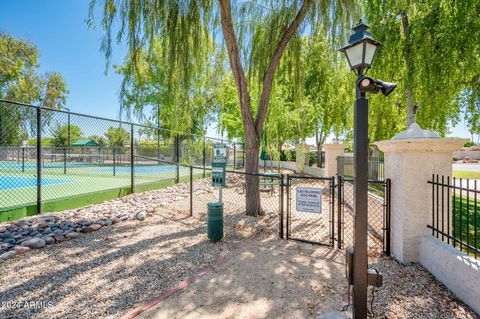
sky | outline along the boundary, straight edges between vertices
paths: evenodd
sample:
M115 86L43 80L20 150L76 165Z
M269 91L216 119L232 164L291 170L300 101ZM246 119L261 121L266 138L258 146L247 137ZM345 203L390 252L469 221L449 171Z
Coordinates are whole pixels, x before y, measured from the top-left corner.
M103 32L99 27L92 29L88 27L86 21L88 14L89 0L0 0L0 30L11 34L16 37L27 39L38 47L40 54L40 68L41 72L56 71L63 75L70 91L67 102L67 106L71 111L90 114L98 116L117 119L119 115L118 93L122 79L111 67L105 75L105 55L99 50ZM121 64L127 52L126 47L116 46L113 51L112 64ZM450 136L464 137L471 138L464 123L462 122L452 129ZM215 127L210 127L207 133L211 136L216 135ZM309 143L314 140L308 139Z

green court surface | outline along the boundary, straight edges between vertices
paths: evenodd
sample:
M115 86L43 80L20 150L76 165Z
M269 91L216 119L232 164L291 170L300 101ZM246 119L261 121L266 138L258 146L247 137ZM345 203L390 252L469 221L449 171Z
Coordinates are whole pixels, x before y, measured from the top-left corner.
M74 164L62 165L55 163L42 168L42 189L41 193L42 205L42 213L74 208L97 203L131 193L131 167L127 165L117 165L114 170L113 165L93 164L86 165ZM25 166L16 162L0 162L0 221L13 220L26 216L34 214L36 210L37 194L36 163L25 163ZM177 177L177 167L170 165L149 165L135 164L134 171L134 184L135 192L139 192L166 187L174 184ZM179 166L178 171L179 182L185 182L189 180L190 168ZM194 178L203 178L203 169L193 169L192 173Z

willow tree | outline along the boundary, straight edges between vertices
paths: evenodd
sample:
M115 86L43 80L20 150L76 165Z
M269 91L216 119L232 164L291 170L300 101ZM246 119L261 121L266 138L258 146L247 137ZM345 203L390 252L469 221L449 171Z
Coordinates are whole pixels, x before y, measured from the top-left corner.
M389 138L397 130L403 128L397 123L393 123L385 115L394 114L403 121L402 126L418 121L424 127L434 129L445 135L449 123L458 121L461 110L457 97L466 89L480 89L480 40L480 25L478 0L453 1L449 0L388 0L382 1L364 0L364 10L372 32L383 45L375 59L372 74L385 80L400 83L392 99L385 100L380 97L372 97L372 110L379 111L377 133L375 138ZM384 125L395 125L394 131Z
M190 63L189 59L199 60L203 57L192 53L202 46L206 36L205 29L214 34L220 25L228 55L229 65L235 82L242 118L245 137L246 165L247 172L254 173L258 172L259 150L263 128L268 109L274 76L283 54L290 40L298 34L303 21L309 14L312 27L319 21L332 33L338 33L341 26L352 10L353 0L289 0L239 1L232 4L230 0L196 0L174 1L150 0L92 0L89 23L93 23L94 9L97 3L101 4L103 15L101 25L105 32L102 48L107 57L111 56L114 27L119 26L116 36L116 41L121 42L126 38L130 53L135 61L143 47L149 52L156 37L169 37L166 64L179 60L181 69ZM261 212L258 176L246 175L246 214L255 216ZM258 81L257 86L261 87L258 101L252 102L247 76L254 76ZM260 31L267 36L261 43L255 37ZM193 36L193 42L182 40L189 36Z

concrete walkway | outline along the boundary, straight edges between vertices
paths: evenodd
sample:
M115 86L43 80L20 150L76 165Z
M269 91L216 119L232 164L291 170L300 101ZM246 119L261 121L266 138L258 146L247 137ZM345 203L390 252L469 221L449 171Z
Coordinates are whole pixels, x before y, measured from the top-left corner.
M321 315L341 308L342 298L347 290L344 275L344 255L339 251L327 247L275 239L270 239L256 242L228 260L220 266L192 283L188 283L184 289L168 297L142 313L135 318L296 318L317 318Z
M458 163L460 164L453 164L452 167L453 170L469 171L474 172L480 172L480 164L474 163L466 164L462 164Z

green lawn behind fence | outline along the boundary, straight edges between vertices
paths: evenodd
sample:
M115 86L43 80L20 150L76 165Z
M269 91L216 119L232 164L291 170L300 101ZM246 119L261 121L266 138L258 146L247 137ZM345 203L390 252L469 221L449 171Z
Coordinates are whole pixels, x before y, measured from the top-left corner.
M468 199L464 197L460 198L456 196L454 201L453 201L455 209L455 223L451 222L454 226L455 237L462 241L466 243L468 238L470 245L480 249L480 202L475 203L475 199ZM475 241L475 234L477 234L477 237Z

